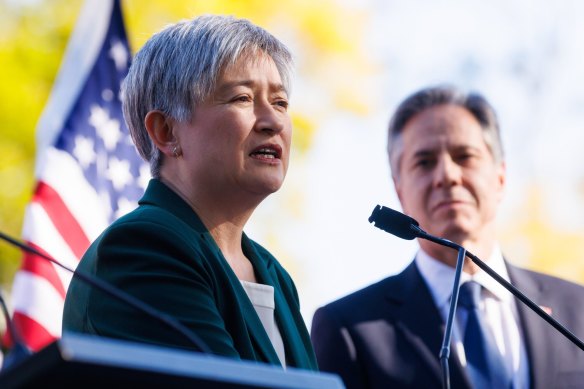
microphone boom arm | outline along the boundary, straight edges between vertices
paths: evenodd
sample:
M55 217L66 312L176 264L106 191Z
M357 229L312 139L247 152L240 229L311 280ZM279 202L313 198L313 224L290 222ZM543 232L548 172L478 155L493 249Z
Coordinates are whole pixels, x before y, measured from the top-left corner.
M369 219L376 227L403 239L410 240L417 238L423 239L457 250L458 252L452 296L441 349L439 355L442 371L442 383L444 389L450 389L450 378L448 360L450 353L450 346L453 322L458 300L460 285L460 279L465 259L467 257L529 308L582 350L584 350L584 343L576 336L526 296L514 286L498 274L476 256L457 243L428 234L419 227L419 223L411 217L389 208L378 205L374 209Z
M465 255L490 276L496 280L500 284L524 304L546 321L578 347L584 351L584 343L575 335L536 304L518 289L513 285L498 274L479 258L467 250ZM419 238L425 239L436 243L456 249L462 248L463 247L445 239L440 239L429 234L417 227L419 230Z
M427 233L420 228L418 222L411 217L387 207L377 205L369 218L369 222L373 223L378 228L404 239L409 240L416 238L421 238L448 247L458 250L463 247L448 240L436 237ZM584 351L584 343L576 336L536 304L510 283L499 275L475 255L466 250L466 256L519 300L582 350Z

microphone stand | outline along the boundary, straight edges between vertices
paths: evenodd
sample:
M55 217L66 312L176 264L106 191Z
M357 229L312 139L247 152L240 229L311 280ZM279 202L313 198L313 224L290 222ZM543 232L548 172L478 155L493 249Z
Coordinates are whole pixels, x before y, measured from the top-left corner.
M443 339L442 347L439 356L442 368L443 388L446 389L450 389L450 373L448 361L450 354L450 348L453 323L458 302L458 298L460 286L460 280L466 253L465 247L459 247L455 272L455 276L448 317L446 323L446 327Z
M420 238L448 247L458 250L458 255L455 273L455 278L448 319L439 358L441 362L443 375L443 388L450 388L450 382L448 362L453 319L458 299L461 272L465 257L470 258L473 262L529 308L574 344L584 351L584 343L576 336L526 296L514 286L498 274L476 256L460 245L446 239L436 237L427 233L419 227L419 223L414 219L393 209L377 205L369 218L369 222L375 223L376 227L404 239L409 240Z
M449 309L449 313L447 318L445 332L443 338L442 347L439 354L442 369L443 389L450 389L450 372L448 363L448 359L450 355L450 349L452 333L452 328L458 303L458 299L460 287L460 280L467 251L464 247L446 239L438 238L428 234L420 228L416 226L411 228L415 230L417 236L435 243L458 250L457 261L455 271L455 276Z
M460 284L460 275L465 256L469 258L479 267L538 315L578 347L584 351L584 343L576 336L526 296L514 286L498 274L475 255L468 251L463 247L451 241L428 234L416 225L411 225L411 227L416 233L418 237L445 246L458 250L458 255L452 297L450 304L450 309L445 331L442 348L440 352L440 359L442 364L443 378L443 388L450 389L450 377L447 359L450 351L450 342L453 318L457 303Z
M466 251L466 256L472 260L479 267L511 293L524 304L537 314L543 319L551 325L574 344L584 351L584 342L581 340L541 308L514 286L498 274L475 255L470 252ZM457 249L462 248L462 247L448 240L435 237L427 233L420 229L419 233L419 237L439 244L445 246Z

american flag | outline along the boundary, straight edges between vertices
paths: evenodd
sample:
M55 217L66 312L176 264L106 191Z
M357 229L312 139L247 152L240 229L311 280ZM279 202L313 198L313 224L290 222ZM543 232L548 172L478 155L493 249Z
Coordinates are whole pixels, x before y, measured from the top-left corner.
M122 116L120 97L120 85L128 70L130 55L119 0L88 0L84 5L69 43L57 80L37 129L36 187L31 201L26 210L23 231L25 241L73 269L93 239L112 221L135 207L150 177L148 167L137 154ZM26 254L14 280L12 291L12 304L14 311L14 323L20 331L26 344L33 350L38 350L60 337L63 305L71 274L36 256Z

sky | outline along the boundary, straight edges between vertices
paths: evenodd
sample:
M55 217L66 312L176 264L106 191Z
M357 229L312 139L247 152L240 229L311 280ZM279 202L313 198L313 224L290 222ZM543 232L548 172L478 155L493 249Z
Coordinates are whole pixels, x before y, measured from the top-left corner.
M291 273L299 291L303 316L309 326L316 307L400 271L412 260L418 246L414 241L402 241L376 228L366 221L377 204L401 209L391 182L386 153L386 129L391 114L400 101L421 87L445 83L480 92L492 103L499 115L508 172L506 195L499 214L500 236L503 252L511 262L584 283L584 108L584 23L584 2L563 0L491 0L323 0L318 2L295 0L295 4L305 12L315 15L310 27L319 30L318 39L326 41L328 28L340 36L329 44L340 46L335 50L320 52L305 41L310 37L294 31L296 14L275 19L265 27L290 47L295 56L297 65L290 110L309 119L315 128L306 151L295 150L284 187L262 203L246 228L248 235L269 249Z
M581 236L584 231L584 108L584 25L579 21L584 12L584 3L573 1L496 1L417 0L408 2L392 1L342 2L343 6L352 7L366 15L365 29L358 43L370 69L355 77L355 96L365 96L366 113L335 109L323 114L308 154L293 160L284 188L260 207L249 226L250 235L268 246L293 274L300 292L303 315L309 325L317 307L401 270L412 260L418 244L400 240L372 226L367 220L376 204L400 209L391 181L385 151L387 123L393 110L404 97L424 86L447 83L482 92L498 112L507 159L508 185L499 216L501 231L514 239L502 239L503 251L513 263L582 281L583 247L559 246L563 240L554 241L554 237ZM315 86L305 80L300 72L294 91L292 105L311 105L323 98ZM561 250L564 259L539 263L532 258L545 249L546 254ZM352 76L333 66L330 70L330 79L340 79ZM544 239L537 247L532 241Z

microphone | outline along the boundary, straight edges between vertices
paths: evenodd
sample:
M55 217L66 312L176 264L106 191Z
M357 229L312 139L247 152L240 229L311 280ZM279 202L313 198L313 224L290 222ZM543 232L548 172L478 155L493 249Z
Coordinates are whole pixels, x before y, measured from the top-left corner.
M419 227L419 223L414 218L392 209L378 204L374 209L368 220L378 228L398 237L407 240L412 240L415 238L420 238L435 242L435 243L455 249L459 249L463 247L446 239L433 236L429 234ZM469 252L467 255L472 256Z
M414 219L404 214L389 208L377 204L368 220L377 227L396 236L406 240L412 240L417 237L423 231L419 227L419 223Z
M156 309L142 301L120 289L106 282L101 279L70 268L62 264L57 260L33 247L19 241L1 232L0 233L0 239L25 251L40 257L68 271L80 279L84 282L106 294L130 306L136 310L152 318L179 333L191 343L199 351L206 354L212 354L211 350L200 337L174 318ZM28 356L20 353L22 358ZM11 323L8 315L7 322Z

